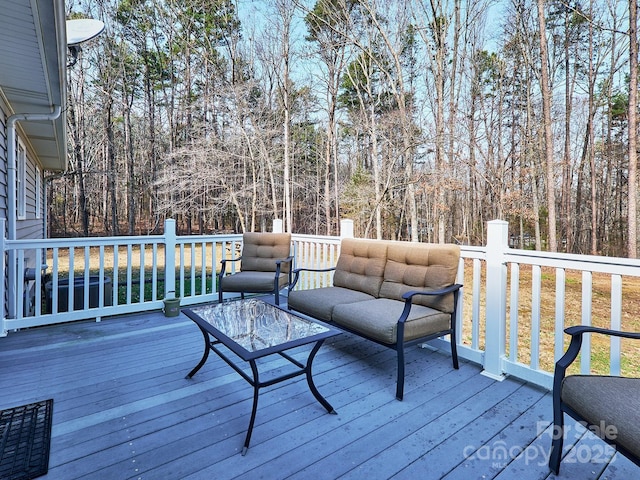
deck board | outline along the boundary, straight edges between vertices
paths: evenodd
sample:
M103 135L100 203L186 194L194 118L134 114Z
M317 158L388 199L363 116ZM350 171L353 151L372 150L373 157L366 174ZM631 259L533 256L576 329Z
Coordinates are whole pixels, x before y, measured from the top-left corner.
M513 378L498 382L480 374L479 366L462 360L459 371L452 369L449 353L414 347L407 350L405 401L395 401L395 352L348 334L328 339L315 358L314 377L317 387L338 412L331 416L312 396L303 377L262 390L250 448L246 456L240 456L251 408L252 388L215 355L211 355L206 365L190 380L184 377L200 360L204 343L198 328L184 315L167 319L160 312L104 319L100 322L77 322L13 332L0 340L0 409L54 397L52 443L48 479L256 479L303 478L326 479L445 478L449 480L480 478L535 480L551 478L546 463L550 445L551 399L549 392ZM562 463L560 478L629 478L638 475L638 468L581 428L574 428L565 447L593 455L584 461ZM261 361L261 369L281 371L287 363L277 355ZM307 346L293 352L297 358L304 359Z

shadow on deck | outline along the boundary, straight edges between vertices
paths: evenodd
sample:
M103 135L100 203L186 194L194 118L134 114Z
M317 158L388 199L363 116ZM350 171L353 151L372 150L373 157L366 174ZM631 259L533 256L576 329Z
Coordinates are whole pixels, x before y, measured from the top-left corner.
M49 398L54 398L52 443L49 474L43 479L224 479L228 478L401 479L552 479L546 464L550 447L551 399L549 392L512 378L497 382L480 374L479 366L463 361L459 370L452 370L449 354L416 347L407 351L407 373L404 402L395 400L395 352L347 334L329 339L318 353L313 367L317 387L339 413L331 416L315 401L302 377L262 391L251 446L244 458L240 453L251 410L252 388L214 354L192 380L183 378L201 357L203 345L199 330L185 315L169 319L158 313L105 319L101 322L78 322L11 333L0 341L0 409ZM634 478L638 468L582 428L572 423L566 447L571 449L561 467L561 478ZM278 356L265 360L262 368L282 369L285 364Z

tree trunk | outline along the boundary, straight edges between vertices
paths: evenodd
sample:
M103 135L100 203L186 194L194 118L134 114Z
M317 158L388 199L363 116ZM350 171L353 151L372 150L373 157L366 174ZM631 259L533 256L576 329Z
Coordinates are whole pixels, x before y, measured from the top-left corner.
M83 152L84 148L83 142L85 141L83 132L85 131L78 125L75 105L76 105L75 99L73 99L69 87L69 109L67 118L70 124L70 128L74 143L73 148L73 153L79 191L79 196L78 201L83 235L88 238L89 232L89 213L86 198L85 178L84 167L84 156Z
M591 176L591 232L590 253L596 256L598 241L597 234L598 216L597 195L597 185L595 159L595 141L593 120L596 111L594 95L595 83L598 80L593 67L593 23L589 21L589 113L588 136L589 149L588 151ZM593 0L590 1L590 11L592 17L593 15Z
M551 112L551 98L552 94L550 86L546 32L544 9L544 0L537 0L540 48L541 88L543 107L544 154L546 170L547 203L548 213L548 250L552 252L557 252L556 225L555 185L554 164L554 151Z
M629 78L628 126L628 153L629 163L628 170L629 174L628 183L628 236L627 249L629 258L637 258L637 149L637 100L638 94L637 90L638 86L638 49L637 26L637 0L630 0L629 5L629 31L630 41L629 52L630 56L629 67L630 71Z
M561 214L562 220L562 242L566 241L565 251L570 252L573 248L573 233L571 199L572 195L571 187L572 183L571 136L572 92L570 70L571 66L570 61L569 12L564 8L564 42L563 42L565 70L565 119L563 167L561 196L562 200Z
M115 178L117 172L116 165L113 124L112 111L113 106L111 97L109 96L107 103L105 121L105 126L107 138L107 153L108 165L107 178L108 190L110 194L111 216L111 225L112 235L117 236L119 233L117 211L116 183Z

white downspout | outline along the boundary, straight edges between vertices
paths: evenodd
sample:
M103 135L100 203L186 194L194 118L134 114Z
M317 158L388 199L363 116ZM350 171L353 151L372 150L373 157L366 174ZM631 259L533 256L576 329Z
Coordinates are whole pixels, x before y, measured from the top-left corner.
M16 139L16 123L23 121L52 121L57 119L61 113L61 106L53 106L52 112L48 113L27 113L15 114L8 117L7 124L8 181L7 223L8 231L8 240L16 240L17 234L17 207L16 176L17 162ZM9 250L8 269L8 318L17 318L16 305L17 269L15 249Z

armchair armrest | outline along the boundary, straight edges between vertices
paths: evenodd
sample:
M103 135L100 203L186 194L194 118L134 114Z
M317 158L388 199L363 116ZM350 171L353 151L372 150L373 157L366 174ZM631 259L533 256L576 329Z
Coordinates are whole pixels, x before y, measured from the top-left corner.
M564 332L571 335L570 345L564 355L556 362L555 375L561 374L562 379L568 367L577 357L581 349L583 334L588 333L595 333L634 339L640 339L640 333L632 332L627 332L582 325L565 328Z
M238 256L237 258L221 259L220 262L222 264L226 263L227 262L233 262L237 261L242 260L242 256Z
M328 268L319 269L305 268L299 268L295 269L290 272L293 278L293 281L290 281L290 289L294 288L299 279L300 272L304 271L317 272L327 272L334 271L336 267L332 267Z
M289 256L283 259L279 259L275 260L276 266L275 281L277 286L277 284L279 275L280 275L282 264L286 264L287 263L291 264L293 260L294 256ZM288 276L288 285L290 289L290 287L292 279L292 274L291 269L289 269ZM278 287L273 287L276 288Z
M236 257L238 258L224 259L220 260L221 266L221 270L219 274L220 277L224 276L226 269L226 262L236 262L242 260L242 256ZM294 256L290 256L282 259L275 259L274 262L276 265L276 269L278 275L281 268L282 263L292 263Z
M224 259L220 260L221 265L221 269L218 275L220 279L221 278L225 275L226 267L226 263L229 262L234 262L242 260L242 256L236 257L238 258Z
M276 265L280 265L283 263L290 263L292 262L294 257L292 256L287 257L282 259L276 259L275 261Z

